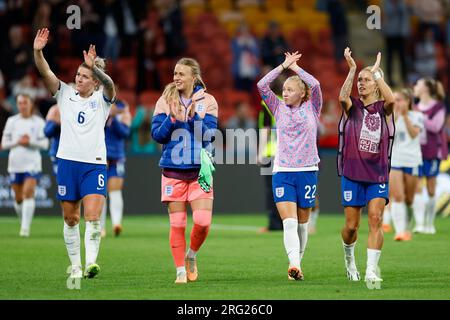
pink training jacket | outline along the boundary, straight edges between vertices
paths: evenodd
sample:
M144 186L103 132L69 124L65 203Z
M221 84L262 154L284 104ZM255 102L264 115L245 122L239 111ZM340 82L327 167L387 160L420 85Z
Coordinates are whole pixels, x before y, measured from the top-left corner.
M288 107L282 99L281 102L270 88L271 82L279 76L280 72L275 68L259 81L257 85L260 95L274 116L276 121L277 133L277 151L275 157L275 166L287 168L297 168L313 166L318 164L320 160L318 155L317 146L317 134L320 114L323 102L320 84L317 79L300 68L297 73L300 78L306 83L310 90L310 99L297 107Z

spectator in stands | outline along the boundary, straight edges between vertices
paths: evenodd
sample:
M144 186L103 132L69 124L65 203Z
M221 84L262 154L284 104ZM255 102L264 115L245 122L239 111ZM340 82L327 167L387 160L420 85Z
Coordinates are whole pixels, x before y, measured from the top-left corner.
M414 62L415 70L417 74L415 79L423 77L428 77L435 78L437 73L436 51L432 28L421 29L419 40L415 43L414 52Z
M136 113L132 121L131 126L131 131L130 152L134 154L145 154L150 155L156 154L157 150L157 143L152 139L151 134L151 120L154 109L145 107L141 105L137 108Z
M16 83L12 89L12 95L14 100L17 95L22 93L27 95L34 101L42 99L48 96L48 92L41 80L35 85L32 77L30 74L26 74L20 81Z
M101 6L99 2L84 0L79 0L77 4L80 8L82 13L80 21L81 23L81 28L71 30L73 46L73 55L76 56L92 44L96 45L96 50L99 52L103 52L104 38L99 12L101 12Z
M407 77L407 63L409 60L407 54L407 42L410 35L410 8L409 8L406 0L384 0L383 4L384 4L382 12L383 14L383 26L382 31L384 35L387 54L387 80L393 87L395 85L392 79L392 69L394 54L397 54L400 65L401 85L405 84Z
M187 45L185 39L183 35L183 24L182 13L180 8L176 1L172 0L160 0L158 4L160 11L160 24L164 32L165 38L166 47L165 56L172 58L176 58L183 54L185 50Z
M134 55L134 51L137 45L139 34L139 24L142 18L145 14L145 1L118 0L120 2L123 14L123 33L121 38L122 42L122 50L121 54L124 56L130 56Z
M431 29L434 40L441 42L443 41L441 26L440 25L443 20L445 11L444 9L442 0L429 0L425 1L421 0L414 0L413 6L415 15L419 18L419 31L420 33L424 32L429 29Z
M238 101L235 105L235 115L228 120L226 125L226 129L236 130L241 129L247 131L256 129L256 121L251 117L250 112L250 107L248 103L244 101ZM254 147L257 146L257 135L246 134L245 143L240 140L235 139L234 143L229 142L231 141L226 141L227 145L227 153L232 153L238 156L238 162L239 164L239 159L251 161L255 161L257 155L256 151ZM240 135L236 134L236 136L242 136Z
M156 6L154 4L148 8L146 19L142 21L140 27L143 31L139 42L138 59L138 90L139 92L145 89L161 90L162 87L159 73L156 67L158 59L162 58L166 50L165 45L165 36L161 26L159 23L159 14Z
M259 65L260 54L259 45L256 38L249 31L247 24L242 23L238 29L236 36L232 40L231 44L233 57L232 62L232 72L234 80L234 85L237 90L241 90L251 92L254 81L259 74L260 70Z
M342 0L328 0L326 4L326 10L329 15L329 22L332 32L332 37L334 45L335 58L337 62L341 62L343 60L342 53L348 44L348 27L346 14L344 5Z
M51 19L50 21L52 9L50 3L44 1L39 3L38 7L34 16L32 24L32 34L36 34L37 30L44 28L50 28L51 26Z
M118 58L120 53L121 41L120 37L123 29L123 15L121 6L120 1L116 0L106 0L105 2L104 13L103 30L105 34L104 55L105 59L111 59L112 62L115 62Z
M0 61L0 67L3 71L5 77L10 89L16 84L16 82L23 78L32 64L31 51L30 46L24 41L21 26L15 25L9 29L9 42L4 47Z
M238 129L240 128L245 130L252 129L256 128L256 121L251 116L250 111L250 107L248 103L244 101L239 101L235 103L235 115L231 117L228 121L226 125L227 129Z
M329 100L323 104L323 108L321 114L319 128L319 146L322 148L336 148L338 145L338 137L337 133L338 129L338 125L340 118L340 111L336 100Z
M271 21L268 26L268 30L265 36L263 37L261 47L263 64L267 65L271 67L271 69L275 68L283 62L285 58L283 53L288 51L288 45L284 37L280 31L279 25L276 21Z

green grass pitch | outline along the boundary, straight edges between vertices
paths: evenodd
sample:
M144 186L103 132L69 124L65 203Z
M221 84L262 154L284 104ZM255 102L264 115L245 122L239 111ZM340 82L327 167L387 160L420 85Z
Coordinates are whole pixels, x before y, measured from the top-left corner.
M318 221L318 232L310 237L302 265L305 276L305 282L287 281L288 263L281 232L258 234L258 227L266 225L267 219L264 215L249 214L235 215L218 215L213 216L213 224L208 237L198 256L199 278L197 282L180 285L174 285L175 271L168 241L168 217L163 215L125 216L123 233L118 239L112 236L108 220L108 236L102 240L98 262L102 270L97 278L81 280L81 290L69 290L66 286L68 259L62 233L63 220L59 217L34 217L31 238L24 239L18 236L19 227L18 220L13 217L0 217L0 299L156 299L199 300L300 299L450 299L450 219L437 218L436 225L438 231L437 235L415 235L413 241L401 243L394 242L392 234L385 234L385 241L380 262L381 273L384 280L381 290L369 290L363 281L351 284L346 278L340 234L344 215L331 215L321 214ZM367 234L367 218L363 217L356 252L357 265L363 277L365 269ZM83 263L84 259L84 222L81 228ZM189 215L188 232L193 222Z

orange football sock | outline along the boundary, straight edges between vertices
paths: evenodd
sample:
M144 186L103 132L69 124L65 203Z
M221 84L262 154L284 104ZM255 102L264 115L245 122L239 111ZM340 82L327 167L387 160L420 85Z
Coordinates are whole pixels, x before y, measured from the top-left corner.
M186 226L187 212L175 212L169 214L170 224L170 229L169 240L171 248L172 253L176 267L184 266L184 257L186 249L185 232Z

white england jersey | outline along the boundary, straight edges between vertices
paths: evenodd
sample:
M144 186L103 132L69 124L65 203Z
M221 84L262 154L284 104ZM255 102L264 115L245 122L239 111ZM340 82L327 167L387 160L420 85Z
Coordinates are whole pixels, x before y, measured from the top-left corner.
M8 160L8 173L25 173L23 172L37 173L42 171L42 167L40 149L47 149L49 145L49 141L44 134L45 121L41 117L34 115L28 118L24 118L21 114L17 114L8 118L4 129L1 143L3 149L10 149ZM28 135L30 139L29 146L24 146L18 145L18 142L23 135Z
M82 98L76 90L60 80L60 87L55 96L58 105L60 109L61 123L61 131L59 147L57 153L57 158L87 163L100 164L106 164L106 150L104 128L110 110L111 104L106 101L101 90L95 91L89 98Z
M420 142L420 133L413 139L408 132L405 121L403 116L399 116L395 123L395 135L392 153L391 166L396 167L416 167L422 164L422 158ZM424 118L422 112L413 111L409 111L408 116L414 127L419 127L422 132L424 129Z

